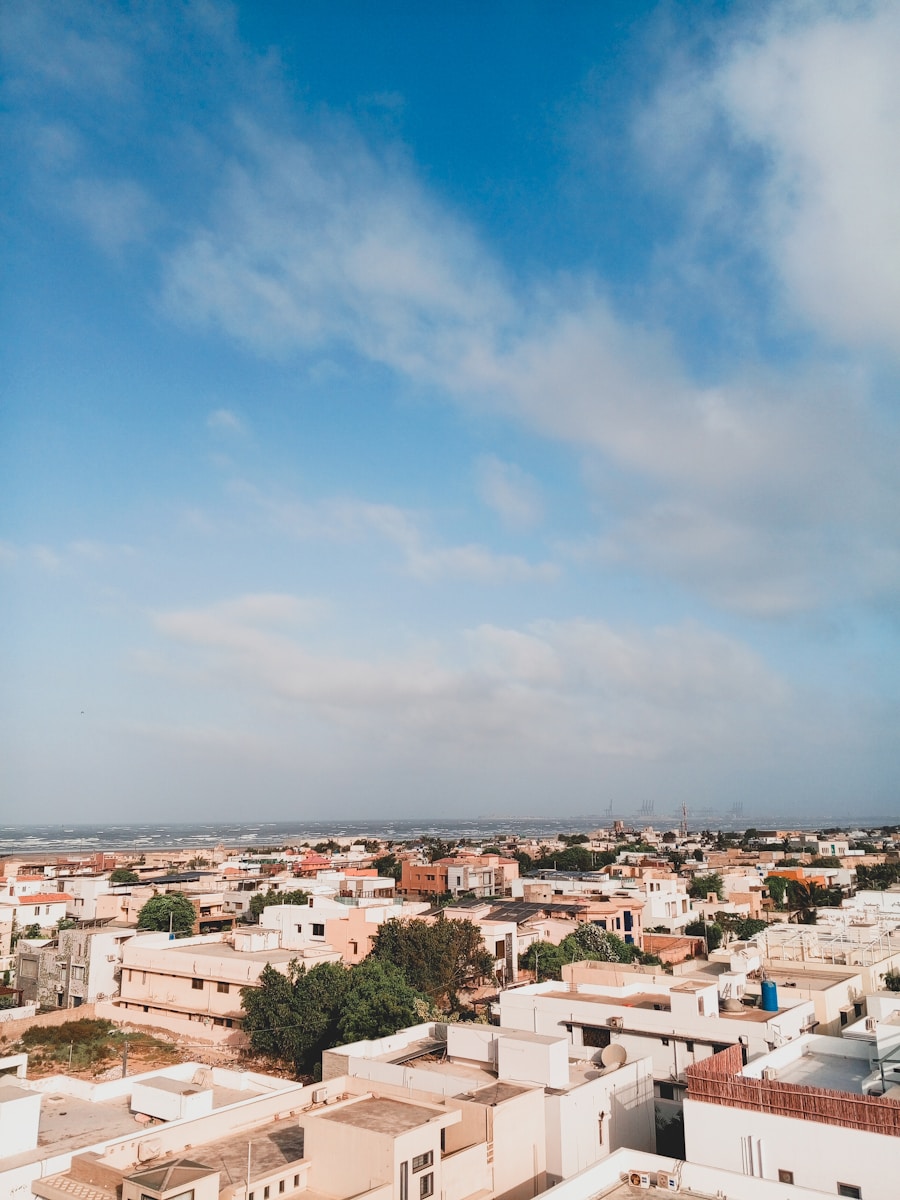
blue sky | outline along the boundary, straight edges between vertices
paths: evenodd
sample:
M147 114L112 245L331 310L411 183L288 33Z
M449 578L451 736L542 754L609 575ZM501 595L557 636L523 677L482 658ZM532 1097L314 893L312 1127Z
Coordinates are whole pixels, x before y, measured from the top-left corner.
M10 819L57 820L523 815L678 809L834 820L900 812L898 357L900 310L900 13L893 3L786 4L86 4L21 0L3 7L3 294L0 779Z

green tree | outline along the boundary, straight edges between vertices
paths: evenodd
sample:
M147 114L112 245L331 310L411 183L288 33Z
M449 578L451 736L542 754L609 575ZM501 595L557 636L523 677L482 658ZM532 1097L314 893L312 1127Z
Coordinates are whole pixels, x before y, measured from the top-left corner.
M403 971L390 961L368 958L352 968L348 987L344 996L337 1031L342 1042L355 1042L388 1036L407 1026L418 1023L428 1003L425 997L410 987Z
M421 919L405 920L394 918L380 926L373 940L371 957L391 962L403 971L411 988L425 995L434 1005L457 1009L459 992L478 983L493 972L493 959L485 949L479 929L470 921L444 918L441 914L432 924Z
M703 875L697 875L691 881L688 887L688 892L691 897L705 899L707 895L713 893L721 900L723 896L723 883L721 875L716 872Z
M423 840L424 850L429 863L433 863L441 859L455 856L456 848L456 843L444 840L438 837L428 837Z
M137 872L129 868L121 867L112 871L109 880L111 884L131 884L138 883L140 878Z
M722 944L723 936L723 930L719 924L698 920L688 923L684 928L684 932L689 936L704 937L708 951L714 951Z
M894 992L900 992L900 972L895 968L891 968L884 974L884 989Z
M788 880L784 876L770 875L766 877L765 882L769 895L779 910L785 908L785 900Z
M314 1074L319 1065L323 1050L340 1043L338 1029L341 1007L348 988L350 971L341 964L322 963L309 970L293 961L289 966L287 975L283 975L267 964L260 975L258 987L241 989L242 1006L246 1014L244 1027L254 1051L292 1066L296 1074Z
M187 896L180 892L174 892L155 896L146 902L138 913L137 928L141 930L170 931L177 933L188 933L192 931L196 918L195 908Z
M301 889L287 892L280 892L270 889L265 893L257 892L251 899L248 909L248 913L251 923L258 924L261 913L267 907L274 905L308 905L309 894Z
M374 860L373 867L377 870L380 877L389 878L393 878L396 883L400 881L402 874L402 861L397 858L393 853L388 853Z
M568 960L559 946L546 941L538 941L531 944L519 959L520 967L534 973L536 981L540 982L549 979L561 979L561 969L564 963Z

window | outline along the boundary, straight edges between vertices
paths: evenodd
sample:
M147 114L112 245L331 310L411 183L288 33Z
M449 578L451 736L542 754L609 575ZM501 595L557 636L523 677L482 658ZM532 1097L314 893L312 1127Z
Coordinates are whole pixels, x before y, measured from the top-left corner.
M687 1052L694 1053L694 1042L689 1040L686 1043L686 1048Z
M194 978L192 980L192 990L202 990L204 985L204 981L202 979Z
M603 1048L609 1045L611 1041L611 1035L609 1029L596 1027L584 1026L582 1029L582 1037L583 1045L587 1047L596 1047Z
M295 1174L293 1178L293 1186L295 1189L300 1187L300 1174Z
M434 1186L434 1180L433 1173L428 1173L420 1178L419 1193L420 1200L433 1196Z
M778 1171L778 1179L779 1183L792 1184L794 1183L794 1175L793 1171L780 1169Z
M843 1010L840 1013L840 1025L845 1026L848 1022L848 1012Z
M278 1187L279 1193L285 1193L285 1180L280 1180Z
M71 976L73 980L82 981L84 978L85 969L83 965L73 965L71 969Z
M839 1197L848 1197L854 1200L862 1200L862 1192L859 1186L839 1182L837 1185L837 1193Z
M674 1090L674 1086L670 1083L661 1082L658 1086L660 1099L669 1100L675 1100Z
M668 1046L670 1043L669 1038L664 1037L660 1040L663 1046Z
M408 1200L408 1185L409 1163L405 1161L401 1163L400 1172L400 1200Z
M264 1200L269 1200L270 1192L270 1186L266 1185L263 1191L263 1196Z
M324 937L325 933L325 928L324 923L312 923L311 929L313 937Z
M230 986L227 982L217 981L217 992L223 994L228 994L230 990Z
M412 1160L412 1170L414 1174L433 1164L433 1152L429 1150L425 1153L414 1156Z

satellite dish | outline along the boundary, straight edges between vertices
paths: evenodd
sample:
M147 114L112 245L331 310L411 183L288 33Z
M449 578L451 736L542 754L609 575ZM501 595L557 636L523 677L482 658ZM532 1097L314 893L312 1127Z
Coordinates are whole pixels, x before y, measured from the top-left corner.
M627 1061L627 1051L624 1046L618 1043L612 1043L603 1048L600 1055L601 1061L604 1066L609 1068L621 1066Z

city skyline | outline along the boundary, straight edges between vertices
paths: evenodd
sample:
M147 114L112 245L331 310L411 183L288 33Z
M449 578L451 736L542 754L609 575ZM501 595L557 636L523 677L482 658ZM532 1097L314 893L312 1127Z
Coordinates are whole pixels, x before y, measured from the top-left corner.
M512 815L678 809L783 813L783 821L897 812L900 710L897 392L900 298L895 252L900 225L900 13L889 3L469 7L197 4L9 4L0 20L5 73L5 395L1 419L2 789L17 820L43 821L317 819Z

